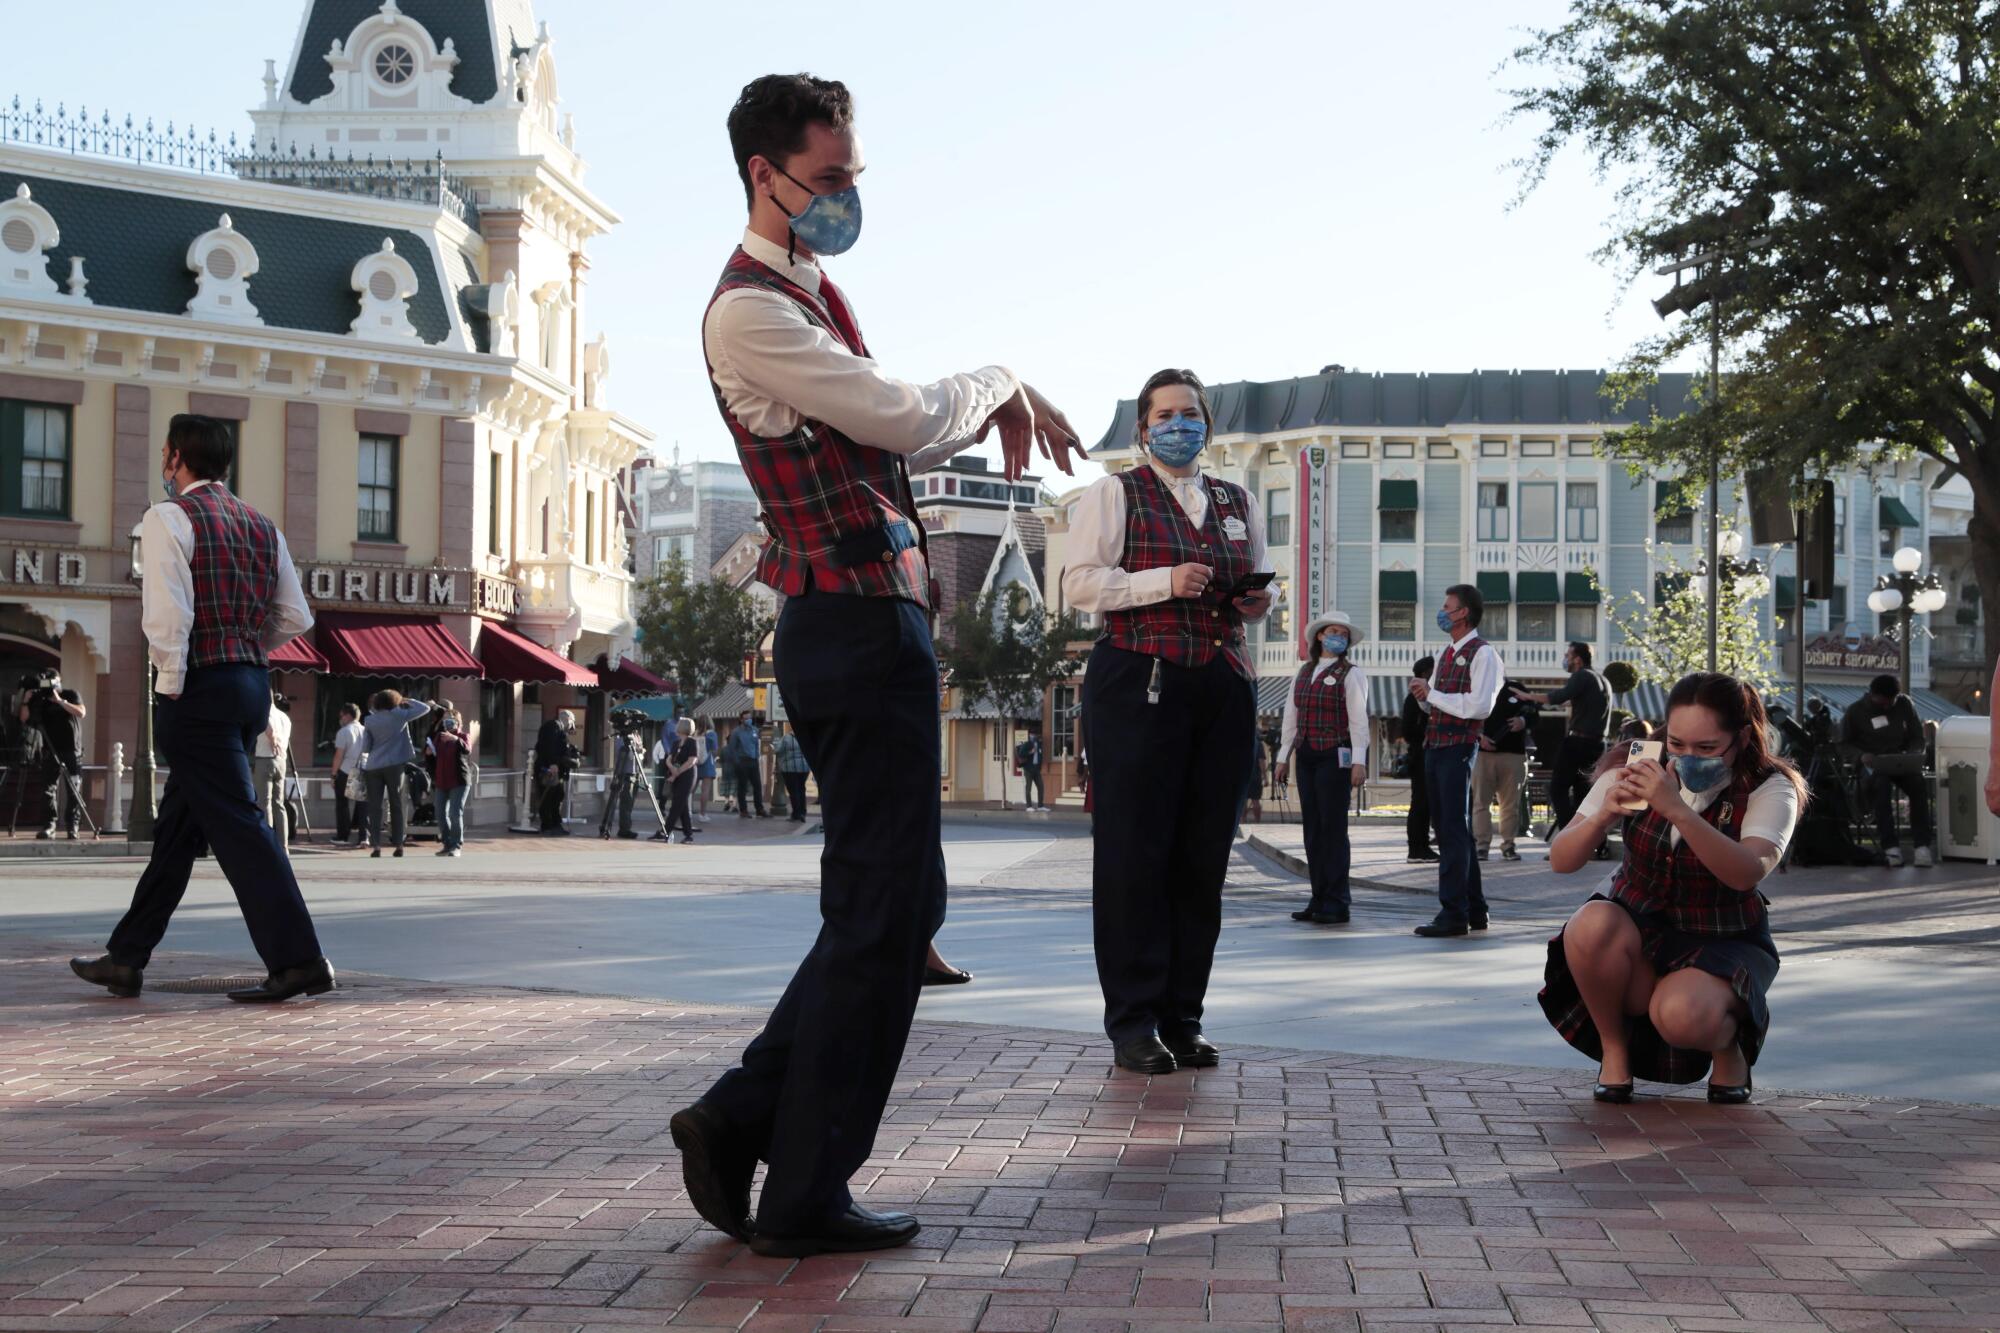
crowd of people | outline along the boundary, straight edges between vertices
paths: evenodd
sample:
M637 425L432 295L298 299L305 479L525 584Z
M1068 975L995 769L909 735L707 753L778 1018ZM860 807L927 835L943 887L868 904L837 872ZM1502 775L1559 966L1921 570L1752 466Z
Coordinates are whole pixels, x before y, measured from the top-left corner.
M1000 364L917 385L893 378L870 354L850 303L820 265L859 238L861 151L845 86L806 75L769 76L745 86L727 121L749 217L703 317L703 347L718 407L762 507L760 580L784 596L773 652L789 727L771 749L797 819L807 771L817 776L823 829L819 934L760 1031L729 1069L669 1121L690 1202L708 1223L770 1257L865 1251L906 1244L921 1228L916 1217L862 1206L848 1184L872 1152L923 986L969 980L935 949L945 914L934 587L908 475L996 433L1007 478L1018 478L1036 448L1065 472L1083 447L1061 411ZM1754 687L1724 675L1697 672L1672 687L1657 739L1607 747L1605 692L1584 645L1571 646L1569 682L1541 696L1508 683L1476 586L1445 588L1434 618L1447 646L1412 670L1403 717L1414 788L1409 854L1438 865L1438 912L1415 933L1443 941L1490 928L1480 869L1493 829L1473 808L1482 791L1501 804L1500 855L1517 854L1521 828L1508 816L1532 709L1568 706L1552 870L1575 875L1618 830L1625 859L1548 943L1540 1004L1561 1037L1599 1063L1595 1096L1625 1102L1636 1079L1707 1083L1712 1102L1746 1102L1770 1022L1767 995L1779 966L1759 885L1783 857L1806 797L1800 774L1771 748L1769 719ZM1204 381L1188 369L1164 369L1140 387L1134 435L1146 461L1091 484L1072 509L1066 604L1103 618L1084 673L1081 733L1091 772L1093 945L1106 1032L1116 1066L1150 1076L1217 1065L1221 1052L1203 1028L1231 843L1257 774L1256 686L1245 630L1272 607L1263 511L1244 488L1202 469L1215 424ZM157 732L171 769L149 862L103 956L71 960L76 975L117 995L136 995L200 852L210 848L236 895L268 976L228 997L247 1004L324 993L336 983L281 842L252 782L259 733L278 762L267 654L313 623L281 532L226 488L235 437L221 422L184 415L170 422L160 456L166 497L142 522L144 623L158 682ZM1349 801L1367 773L1366 678L1352 656L1364 627L1340 611L1318 618L1286 707L1274 777L1299 775L1313 891L1299 919L1320 926L1351 919ZM403 854L403 779L423 742L442 806L443 856L458 853L473 749L449 708L385 691L344 714L334 749L340 831ZM692 839L720 778L739 818L767 817L759 777L764 740L747 713L723 740L682 718L649 752L627 734L615 754L601 835L626 834L649 761L683 840ZM577 720L564 710L543 721L532 757L542 830L561 834ZM1894 698L1849 716L1849 740L1865 766L1893 778L1911 723ZM2000 772L1986 798L2000 814Z

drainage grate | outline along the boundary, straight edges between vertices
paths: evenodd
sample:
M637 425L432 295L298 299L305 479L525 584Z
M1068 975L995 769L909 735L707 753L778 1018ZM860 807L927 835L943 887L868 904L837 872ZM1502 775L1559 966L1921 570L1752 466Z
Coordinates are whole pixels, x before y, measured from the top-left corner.
M172 993L218 993L255 986L266 980L262 974L242 976L215 976L156 980L148 979L145 985L145 990Z

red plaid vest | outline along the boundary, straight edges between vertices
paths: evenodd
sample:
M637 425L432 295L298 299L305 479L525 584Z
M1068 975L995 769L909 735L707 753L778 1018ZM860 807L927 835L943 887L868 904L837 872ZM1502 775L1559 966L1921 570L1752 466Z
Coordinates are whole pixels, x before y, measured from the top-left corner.
M1343 660L1333 665L1315 682L1311 677L1316 664L1308 662L1296 677L1293 694L1297 723L1297 744L1308 750L1321 752L1350 744L1350 723L1345 684L1352 667L1351 662Z
M1758 891L1740 892L1722 883L1683 840L1677 847L1671 840L1671 826L1665 818L1650 810L1632 820L1626 832L1626 858L1614 875L1610 896L1637 914L1661 914L1677 929L1697 934L1726 935L1759 929L1765 921L1765 905ZM1739 777L1701 813L1704 820L1734 838L1739 838L1752 782Z
M227 663L267 664L261 636L277 586L279 545L276 529L269 519L231 494L221 483L210 483L180 494L173 501L187 517L193 530L194 547L191 559L194 619L189 638L187 668Z
M1466 693L1471 687L1471 661L1485 644L1482 638L1475 633L1466 637L1460 644L1446 649L1439 655L1432 683L1433 693ZM1426 749L1477 743L1485 720L1461 718L1434 708L1430 711L1425 740Z
M753 434L731 414L709 366L711 387L762 509L759 518L769 537L759 561L757 578L784 596L801 594L810 585L831 592L903 598L930 607L930 591L924 533L911 492L905 460L898 454L862 446L825 423L804 418L788 435L769 437ZM859 357L868 355L862 336L839 290L823 275L817 297L737 248L726 266L709 304L728 291L751 288L776 292L794 301L809 319ZM900 523L908 544L900 550L849 563L837 550L842 542Z
M1126 499L1126 533L1120 566L1131 573L1189 563L1202 563L1214 570L1209 590L1199 599L1173 598L1146 606L1105 613L1105 639L1115 646L1189 667L1206 666L1220 651L1245 679L1256 680L1246 647L1241 615L1221 594L1252 570L1249 539L1231 540L1224 525L1232 517L1247 526L1250 502L1247 492L1232 483L1204 476L1209 502L1203 526L1197 531L1170 489L1149 463L1116 474Z

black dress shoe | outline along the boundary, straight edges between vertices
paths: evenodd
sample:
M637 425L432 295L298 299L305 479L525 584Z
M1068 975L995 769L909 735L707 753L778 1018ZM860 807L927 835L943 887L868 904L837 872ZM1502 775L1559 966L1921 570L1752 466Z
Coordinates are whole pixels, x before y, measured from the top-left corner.
M241 1003L271 1003L282 1002L300 994L311 995L323 994L336 988L335 973L326 959L322 958L309 963L283 969L267 976L265 980L254 987L227 992L228 999Z
M1211 1068L1219 1064L1219 1049L1199 1032L1190 1036L1161 1040L1178 1066L1186 1068Z
M1593 1092L1593 1099L1599 1102L1615 1104L1626 1104L1632 1101L1634 1085L1631 1080L1615 1084L1600 1082L1596 1083Z
M1517 850L1511 847L1501 849L1501 856L1504 861L1519 862L1521 857Z
M825 1253L845 1253L889 1249L905 1245L919 1233L921 1226L912 1215L896 1212L875 1213L856 1203L827 1225L811 1233L789 1234L770 1234L758 1232L749 1238L750 1248L759 1255L796 1258Z
M107 954L94 959L72 958L69 964L74 974L89 983L104 987L111 995L123 998L130 998L138 996L143 986L143 973L141 969L115 963Z
M1413 863L1424 862L1435 862L1441 859L1439 853L1427 850L1422 852L1412 852L1407 856L1406 860Z
M1487 915L1479 914L1469 917L1468 924L1470 929L1476 931L1482 931L1489 928L1489 919Z
M1439 917L1430 922L1415 928L1414 935L1431 938L1457 937L1467 935L1469 927L1465 920L1455 920Z
M1752 1077L1746 1072L1745 1082L1740 1085L1723 1085L1710 1082L1707 1087L1707 1100L1713 1104L1734 1105L1748 1104L1752 1098Z
M1299 919L1315 924L1328 925L1342 925L1350 923L1350 913L1347 909L1333 908L1308 913Z
M943 969L935 968L926 965L921 984L925 986L968 984L973 978L973 974L966 970L948 967Z
M1311 921L1317 909L1308 905L1307 908L1296 911L1290 914L1292 920L1302 922Z
M726 1119L715 1108L699 1102L671 1116L670 1133L682 1157L683 1180L691 1203L706 1222L738 1240L748 1240L750 1233L750 1190L756 1164L756 1155L739 1147Z
M1156 1035L1149 1034L1115 1046L1115 1062L1118 1067L1132 1072L1151 1075L1175 1072L1177 1065L1174 1055Z

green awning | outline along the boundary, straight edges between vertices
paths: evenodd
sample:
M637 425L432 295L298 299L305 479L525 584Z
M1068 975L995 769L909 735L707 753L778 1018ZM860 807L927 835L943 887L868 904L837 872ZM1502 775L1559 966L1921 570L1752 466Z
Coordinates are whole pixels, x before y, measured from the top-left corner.
M1402 511L1419 509L1418 483L1413 480L1382 480L1379 486L1379 509Z
M1564 603L1572 605L1598 605L1601 600L1600 589L1589 575L1581 572L1567 572L1564 581Z
M1481 571L1476 576L1475 584L1485 603L1492 605L1508 605L1511 600L1510 575L1505 571Z
M1884 528L1913 529L1920 526L1919 521L1898 497L1886 494L1879 497L1879 525Z
M1552 571L1522 572L1517 576L1516 596L1521 605L1553 605L1560 601L1558 575Z
M1380 571L1378 586L1378 599L1382 602L1415 603L1418 599L1418 574L1414 571Z
M1675 517L1693 512L1693 508L1684 502L1676 501L1673 496L1680 486L1679 481L1665 480L1656 482L1655 512L1658 517Z
M1780 613L1797 607L1797 581L1794 575L1777 575L1774 580L1776 596L1775 607Z

